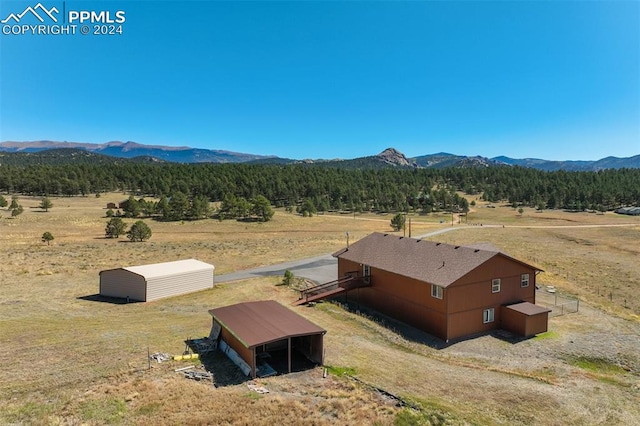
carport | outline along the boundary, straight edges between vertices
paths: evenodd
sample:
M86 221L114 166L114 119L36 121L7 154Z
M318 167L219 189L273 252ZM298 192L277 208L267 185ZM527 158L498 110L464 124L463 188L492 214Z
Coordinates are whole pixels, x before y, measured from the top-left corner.
M284 361L284 371L291 373L296 353L316 364L323 364L323 337L326 331L272 299L266 301L246 302L208 310L214 319L210 338L219 343L219 347L247 374L254 378L258 375L264 375L265 371L276 371L269 365L270 359L278 353Z

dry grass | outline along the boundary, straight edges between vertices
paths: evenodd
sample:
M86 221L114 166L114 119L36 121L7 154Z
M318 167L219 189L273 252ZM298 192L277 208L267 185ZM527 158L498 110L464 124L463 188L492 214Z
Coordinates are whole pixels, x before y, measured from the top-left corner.
M638 416L638 377L625 372L607 372L609 381L581 374L578 367L560 361L549 366L514 367L450 350L439 350L330 303L296 310L329 331L325 339L327 365L352 371L362 380L412 401L421 410L398 409L369 388L344 378L322 379L320 370L268 379L264 383L272 392L264 397L250 393L244 384L219 388L183 379L171 370L177 365L163 363L147 371L147 349L178 354L184 349L183 339L207 334L211 324L207 309L241 301L275 299L287 305L297 297L289 289L276 286L279 278L264 278L222 285L211 290L155 302L124 305L95 302L83 297L96 294L100 269L193 257L215 264L217 274L330 252L344 246L348 230L353 241L373 231L389 232L390 216L327 215L306 219L280 211L266 224L207 221L176 223L149 222L154 234L148 243L135 243L103 239L105 204L125 197L117 193L99 198L60 198L48 214L37 210L38 199L21 198L26 213L14 219L1 210L0 229L0 358L4 360L0 385L0 423L87 424L207 424L222 423L245 424L323 424L458 423L556 424L559 418L566 424L620 423ZM535 226L542 224L617 224L636 220L636 226L621 228L475 228L438 235L438 240L457 242L490 241L515 256L534 262L547 271L539 279L627 317L638 312L638 305L623 308L617 298L627 296L629 305L638 301L637 243L640 222L637 218L563 213L531 213L534 219L509 219L514 214L511 208L479 209L469 217L488 223ZM563 339L582 327L580 318L567 316L551 320L556 337L525 342L543 347L550 340ZM414 235L449 226L445 215L412 218ZM50 246L39 241L45 230L56 237ZM613 301L597 295L596 282L602 292L615 291ZM495 340L496 352L512 346Z

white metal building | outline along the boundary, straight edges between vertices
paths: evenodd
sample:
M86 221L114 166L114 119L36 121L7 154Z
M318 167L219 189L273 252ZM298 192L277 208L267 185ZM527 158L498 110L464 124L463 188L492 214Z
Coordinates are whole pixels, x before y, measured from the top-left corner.
M100 295L110 297L127 298L131 300L145 302L207 289L213 287L214 277L214 266L194 259L177 261L105 270L100 272Z

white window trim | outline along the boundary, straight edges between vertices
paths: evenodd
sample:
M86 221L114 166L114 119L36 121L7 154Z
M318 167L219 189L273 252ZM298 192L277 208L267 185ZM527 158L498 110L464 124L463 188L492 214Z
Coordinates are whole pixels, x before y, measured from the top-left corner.
M431 287L431 296L438 299L443 299L443 287L432 284Z
M497 279L493 279L492 282L492 293L496 293L500 292L501 288L501 279L499 278Z
M364 264L363 263L362 272L363 276L362 279L364 283L369 284L370 282L371 276L370 265Z
M521 274L521 287L528 287L530 282L529 279L529 275L528 273L526 274Z
M494 308L488 308L490 309L485 309L483 312L483 323L485 324L490 323L495 321L495 312Z

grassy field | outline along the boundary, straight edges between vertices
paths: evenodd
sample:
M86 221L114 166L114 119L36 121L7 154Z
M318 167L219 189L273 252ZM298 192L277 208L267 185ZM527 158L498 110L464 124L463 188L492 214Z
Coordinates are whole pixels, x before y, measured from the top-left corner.
M209 220L171 223L148 221L154 236L140 244L104 238L106 203L127 198L121 194L108 194L98 198L58 198L49 212L40 212L37 198L20 197L26 212L15 218L0 209L0 356L3 360L0 384L0 423L5 424L274 424L629 424L640 417L640 366L633 344L639 333L640 218L604 214L525 211L522 216L509 207L486 208L482 202L457 229L431 238L461 244L487 240L514 256L544 268L538 280L584 300L580 312L551 319L549 334L514 344L487 335L444 348L433 346L431 337L406 327L346 310L340 305L325 303L295 310L326 329L326 363L333 372L349 371L358 381L332 374L323 380L321 369L261 380L271 393L262 396L249 391L246 384L218 387L184 379L172 370L189 364L173 362L147 366L147 352L182 353L185 338L207 335L211 325L210 308L242 301L276 299L288 306L297 296L278 284L279 278L265 278L221 285L207 291L144 304L113 304L93 301L90 296L98 292L98 271L123 266L192 258L215 264L217 274L332 252L345 246L347 230L352 242L373 231L390 232L390 215L324 215L306 219L278 210L272 221L264 224ZM450 215L412 216L413 236L451 227ZM614 334L617 353L611 354L597 344ZM403 407L378 392L377 387L401 397L408 405ZM46 230L56 237L49 246L39 240ZM577 346L594 340L596 345Z

